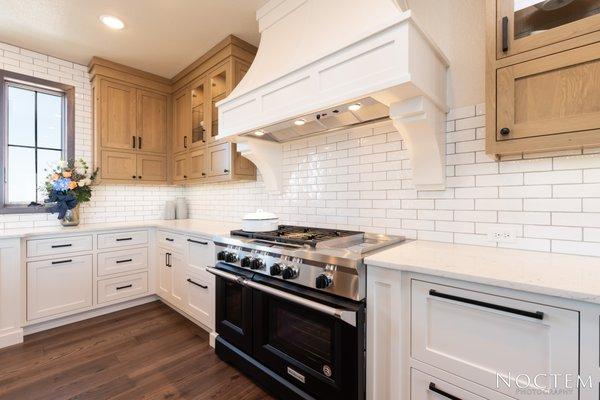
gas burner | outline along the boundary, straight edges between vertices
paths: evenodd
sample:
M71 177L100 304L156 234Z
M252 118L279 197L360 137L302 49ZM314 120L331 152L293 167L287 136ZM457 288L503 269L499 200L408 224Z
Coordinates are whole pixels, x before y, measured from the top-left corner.
M355 239L362 239L364 232L331 229L286 225L279 225L278 230L267 232L248 232L241 230L230 231L232 236L239 236L256 239L263 240L301 245L307 245L311 247L316 247L320 243L334 239L342 238Z

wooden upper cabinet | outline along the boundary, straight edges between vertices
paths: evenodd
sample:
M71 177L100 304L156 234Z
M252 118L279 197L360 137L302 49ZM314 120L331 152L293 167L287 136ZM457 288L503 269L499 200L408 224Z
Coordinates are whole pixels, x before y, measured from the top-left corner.
M206 142L207 130L207 118L208 114L207 105L207 97L208 95L205 90L206 84L206 77L201 77L201 78L192 83L191 98L191 109L192 117L191 134L189 146L192 149L204 146Z
M208 89L206 99L209 109L209 122L207 140L210 143L215 141L219 132L218 111L216 103L222 100L230 93L232 88L231 73L231 63L229 62L208 74L207 85Z
M488 7L486 83L486 152L495 156L600 146L600 0L590 0L564 1L562 7L548 11L542 1L535 3L516 0L488 0Z
M231 174L231 159L232 157L230 143L226 142L219 144L207 147L207 174L212 177Z
M173 171L172 173L174 181L179 182L185 181L187 179L187 175L188 155L185 153L181 153L173 156Z
M102 80L99 93L101 110L100 115L99 133L101 146L104 148L119 149L132 149L136 147L137 135L137 93L135 88L128 85L114 82L107 80Z
M168 96L144 90L138 90L138 127L139 131L138 144L138 149L144 152L162 153L166 153L167 127L167 118Z
M205 148L191 150L187 161L189 165L189 179L203 179L207 177L206 170Z
M162 182L167 180L167 164L165 156L147 155L137 155L137 179L141 182Z
M173 151L176 153L186 151L189 145L191 135L192 127L191 100L191 94L190 89L186 87L174 95L173 102L173 123L174 125L172 141L173 139Z
M600 30L600 0L550 1L539 0L494 0L496 4L496 54L498 59L535 49Z
M104 150L101 153L101 167L102 179L129 182L134 182L137 178L137 163L135 153Z

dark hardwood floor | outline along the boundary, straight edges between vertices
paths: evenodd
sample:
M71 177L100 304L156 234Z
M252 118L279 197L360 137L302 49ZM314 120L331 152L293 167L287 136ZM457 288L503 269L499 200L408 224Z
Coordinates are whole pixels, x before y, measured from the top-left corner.
M217 357L208 343L208 334L162 303L154 302L125 310L27 336L24 343L0 350L0 399L23 400L49 399L53 400L66 399L98 400L113 399L127 400L146 399L234 399L239 400L272 399L246 377Z

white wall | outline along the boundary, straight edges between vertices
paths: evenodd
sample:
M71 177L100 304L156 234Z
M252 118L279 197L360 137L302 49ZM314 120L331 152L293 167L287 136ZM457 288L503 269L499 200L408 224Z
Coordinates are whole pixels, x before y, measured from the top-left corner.
M408 5L418 23L433 39L450 61L448 85L448 103L451 108L460 107L484 102L485 48L485 0L407 0Z
M92 112L91 89L87 67L24 49L0 42L0 69L6 70L75 86L75 156L92 160ZM162 186L118 186L101 185L94 188L92 201L82 207L82 218L84 222L96 222L149 219L159 218L165 201L182 195L183 189L174 187ZM60 223L54 214L13 214L11 215L0 215L0 228L9 228L52 225Z

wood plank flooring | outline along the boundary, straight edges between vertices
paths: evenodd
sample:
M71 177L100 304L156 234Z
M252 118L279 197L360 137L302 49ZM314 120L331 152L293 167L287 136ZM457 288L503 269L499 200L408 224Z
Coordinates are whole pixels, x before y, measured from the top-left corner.
M263 400L273 399L243 375L217 357L208 343L208 333L195 325L159 301L27 336L24 343L0 350L0 400L76 399L87 400L188 399L201 400L212 399Z

